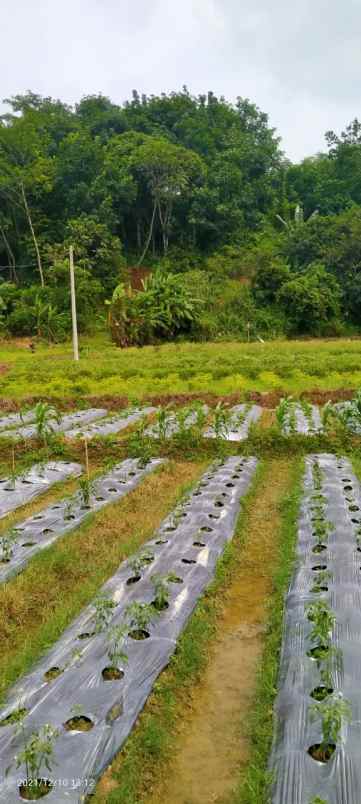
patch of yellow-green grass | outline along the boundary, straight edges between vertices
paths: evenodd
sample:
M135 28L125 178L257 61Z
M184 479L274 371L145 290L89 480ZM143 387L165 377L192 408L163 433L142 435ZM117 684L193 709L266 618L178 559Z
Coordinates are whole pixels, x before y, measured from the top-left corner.
M218 342L214 343L170 343L159 346L135 347L123 350L114 346L105 332L93 337L81 337L80 363L73 362L71 344L39 345L33 354L23 346L17 346L10 342L0 344L0 396L19 401L33 397L51 396L63 401L89 395L123 396L132 400L141 399L148 395L209 393L220 395L253 391L267 392L273 390L296 394L313 389L328 390L357 388L361 383L361 340L346 339L297 341L273 341L265 343Z
M80 527L62 537L54 544L37 555L22 573L0 588L0 696L22 674L28 670L41 655L60 635L65 628L94 596L101 585L114 574L120 563L150 537L166 514L171 510L186 490L194 483L205 468L205 463L186 463L170 461L145 479L136 489L121 500L105 507L97 513L88 517Z

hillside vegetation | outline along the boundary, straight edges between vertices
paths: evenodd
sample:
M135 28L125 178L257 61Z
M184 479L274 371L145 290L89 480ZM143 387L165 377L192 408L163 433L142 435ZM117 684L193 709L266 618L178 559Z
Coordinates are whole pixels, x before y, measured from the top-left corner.
M193 98L185 88L181 92L148 97L136 94L120 107L101 95L85 97L73 108L57 100L30 93L9 99L9 112L0 118L0 321L3 335L32 336L59 341L70 334L68 266L69 245L75 249L79 328L91 334L108 316L116 343L122 346L174 340L268 339L282 336L347 334L359 331L361 282L361 127L356 119L340 136L330 131L326 134L327 151L293 166L282 153L279 139L265 114L247 99L240 99L233 105L211 93ZM153 271L140 294L129 291L129 269L137 265Z

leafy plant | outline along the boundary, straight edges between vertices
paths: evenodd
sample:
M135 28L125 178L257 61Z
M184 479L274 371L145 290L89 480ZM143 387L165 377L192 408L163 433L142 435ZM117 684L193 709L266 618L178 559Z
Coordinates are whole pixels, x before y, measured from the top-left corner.
M294 404L292 397L288 397L281 399L275 411L276 419L278 425L281 431L283 432L289 427L290 423L291 412Z
M164 441L167 437L169 433L169 427L171 420L172 416L169 405L164 407L160 407L156 415L156 423L155 428L158 436L161 441Z
M24 738L24 748L15 758L16 768L20 768L24 764L26 771L26 782L23 786L26 790L26 797L30 800L35 800L41 797L48 791L48 786L46 782L41 776L41 770L44 766L51 774L54 761L53 755L54 751L54 743L59 734L58 730L47 723L37 731L32 733L28 741L25 741L25 734L23 728L23 724L21 724L21 728ZM7 768L7 773L11 769Z
M112 665L116 666L120 663L126 663L128 660L128 656L124 649L125 644L128 631L128 627L123 624L115 625L108 630L107 635L107 639L109 643L108 655Z
M335 693L323 702L317 702L311 705L309 712L311 721L321 719L322 734L321 751L326 752L329 746L339 744L341 740L341 732L343 724L351 721L352 713L351 707L348 701L342 697L342 693Z
M223 402L219 402L214 410L213 417L213 428L217 441L227 440L229 434L230 428L231 412L224 406Z
M146 630L154 617L155 613L154 607L150 604L137 602L133 602L126 607L125 614L129 621L129 627L132 629Z
M309 604L306 608L306 612L308 619L312 624L312 629L309 636L310 641L318 646L325 648L329 647L330 639L330 634L335 623L335 616L326 602L322 600L317 601L317 602Z
M14 526L6 532L0 536L0 562L9 562L13 555L14 547L16 543L18 536L18 532Z
M136 576L140 575L143 568L145 566L151 562L153 558L153 554L149 548L146 548L139 553L133 556L129 561L129 565Z
M106 630L113 615L114 609L116 607L116 603L110 598L105 595L100 593L94 600L94 604L95 612L93 618L95 634L98 634Z
M174 573L170 573L162 577L160 574L154 574L151 578L154 587L155 595L153 603L156 609L159 611L163 610L168 607L170 594L169 589L169 584L173 581L174 577L176 577Z

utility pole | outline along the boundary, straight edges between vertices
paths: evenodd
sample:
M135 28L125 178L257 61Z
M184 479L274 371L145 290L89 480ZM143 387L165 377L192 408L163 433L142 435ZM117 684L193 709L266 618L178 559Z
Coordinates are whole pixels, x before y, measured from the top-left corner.
M74 276L74 255L73 246L70 246L69 253L70 277L71 302L72 322L73 344L73 353L75 361L79 361L78 340L77 320L76 309L75 283Z

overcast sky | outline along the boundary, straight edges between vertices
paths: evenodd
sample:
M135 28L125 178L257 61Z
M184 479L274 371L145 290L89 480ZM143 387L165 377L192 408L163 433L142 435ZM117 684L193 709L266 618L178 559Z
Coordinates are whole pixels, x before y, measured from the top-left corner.
M73 103L85 94L102 93L119 103L129 97L133 88L146 93L177 90L186 84L192 93L203 93L210 89L232 101L238 96L248 97L269 115L270 121L282 137L283 148L289 157L297 160L325 148L324 132L331 128L339 131L356 116L361 116L360 78L361 74L361 0L2 0L0 66L2 98L29 90Z

